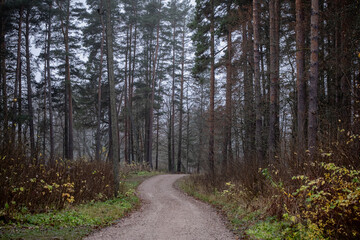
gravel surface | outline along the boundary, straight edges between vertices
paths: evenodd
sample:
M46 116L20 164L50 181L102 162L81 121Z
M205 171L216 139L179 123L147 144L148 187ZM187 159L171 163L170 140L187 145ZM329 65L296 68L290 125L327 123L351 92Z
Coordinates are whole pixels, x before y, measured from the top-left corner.
M189 239L197 240L224 239L229 240L237 238L226 228L224 223L221 218L212 207L186 195L173 187L174 182L185 175L160 175L151 178L143 182L138 189L140 196L144 203L140 211L134 213L128 217L123 219L116 225L104 229L86 238L87 240L103 239L140 240L161 240Z

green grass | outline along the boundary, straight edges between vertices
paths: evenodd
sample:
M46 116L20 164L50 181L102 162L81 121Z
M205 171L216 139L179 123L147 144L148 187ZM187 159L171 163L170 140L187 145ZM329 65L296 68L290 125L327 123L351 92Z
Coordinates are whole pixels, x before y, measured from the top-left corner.
M210 204L216 208L226 216L230 224L229 228L241 239L284 239L285 233L288 232L289 223L285 221L279 221L272 217L266 217L266 206L264 206L255 210L248 206L239 202L230 201L219 191L210 192L206 191L199 186L193 183L189 180L185 179L180 181L179 185L182 190L188 194L202 201Z
M91 202L84 204L74 206L60 211L56 211L38 214L18 213L14 218L13 222L6 224L0 224L0 239L80 239L96 230L114 223L119 219L125 216L130 212L140 206L140 201L135 192L138 185L143 181L152 176L159 174L158 172L150 172L142 171L133 173L125 180L121 184L123 194L116 198L101 202Z
M129 191L126 195L103 202L96 202L80 205L64 210L56 212L51 212L39 214L18 214L15 219L14 223L1 227L2 234L1 239L16 239L20 238L27 239L49 239L53 238L68 239L79 239L89 233L94 229L112 224L116 220L122 217L135 207L139 205L139 199L135 196L134 191Z

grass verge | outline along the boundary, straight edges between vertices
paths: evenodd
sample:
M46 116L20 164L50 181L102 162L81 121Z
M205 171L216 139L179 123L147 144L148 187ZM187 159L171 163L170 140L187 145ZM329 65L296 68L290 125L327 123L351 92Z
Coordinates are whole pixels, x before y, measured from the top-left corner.
M290 222L286 221L280 221L273 217L268 217L266 213L268 207L266 203L260 199L255 201L250 205L232 201L221 192L217 190L210 192L201 186L193 183L191 176L180 180L179 187L186 193L202 201L210 204L220 211L228 220L230 229L241 239L285 239L287 234L290 230Z
M149 177L159 174L158 172L154 172L140 171L141 172L131 173L121 184L123 190L121 195L117 198L110 199L106 201L91 202L84 204L69 207L63 210L38 214L18 213L13 221L5 225L0 222L0 239L80 239L94 231L117 222L121 218L125 216L135 209L140 206L140 201L135 192L138 185Z

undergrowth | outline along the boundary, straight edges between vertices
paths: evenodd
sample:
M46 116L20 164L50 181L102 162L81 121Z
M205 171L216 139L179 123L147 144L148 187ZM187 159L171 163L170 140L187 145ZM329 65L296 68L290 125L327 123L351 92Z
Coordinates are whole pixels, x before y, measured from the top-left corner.
M0 215L4 221L10 221L18 211L25 213L38 213L45 212L49 210L58 210L70 205L78 204L93 200L105 200L111 198L114 192L113 175L111 165L106 163L97 163L81 161L67 161L57 160L55 165L52 167L42 164L32 164L25 162L20 158L16 159L3 156L0 159L0 195L2 196L0 200Z
M325 132L320 138L318 151L311 157L309 150L301 154L295 153L287 153L277 158L272 164L258 163L254 157L250 156L246 159L236 159L228 169L217 171L212 175L190 175L181 185L184 191L193 196L217 207L227 216L232 227L241 239L351 239L360 239L360 233L360 136L358 127L348 131L339 128L335 138ZM360 126L360 118L358 114L354 120L354 126Z
M360 235L359 231L360 221L360 180L359 182L360 172L350 167L340 167L332 163L312 163L312 168L318 168L318 175L311 174L311 176L301 175L295 176L283 182L276 178L278 174L276 170L261 169L260 173L268 184L262 186L268 188L265 192L273 194L249 194L250 189L238 181L225 182L222 187L209 187L207 176L197 175L192 175L182 182L181 187L187 193L201 200L213 205L226 215L235 233L243 239L358 239ZM250 200L249 196L253 196Z
M298 181L300 186L295 192L288 196L292 202L289 207L295 203L297 207L293 213L293 222L302 224L306 218L307 223L325 236L338 239L358 239L360 236L360 232L359 228L360 224L360 171L347 167L341 167L337 166L333 163L318 163L319 167L323 170L322 174L314 178L311 178L305 175L301 175L293 177L293 181ZM290 216L291 211L288 211Z
M274 234L278 234L278 226L272 225L273 219L271 218L266 218L265 216L267 205L261 198L256 201L253 201L253 204L249 204L246 199L234 195L238 194L242 195L243 193L238 192L234 184L230 182L224 185L223 190L216 189L214 190L207 187L203 182L206 178L205 176L197 175L192 175L183 180L180 185L181 189L188 194L200 200L208 203L212 205L225 215L230 224L230 227L240 239L248 239L252 236L256 235L255 233L262 227L257 224L268 223L268 231L261 231L257 239L276 239ZM267 238L264 234L268 234L272 236L271 238Z
M139 200L135 194L135 189L144 179L158 173L150 172L147 164L138 164L122 165L120 169L120 186L117 198L114 198L114 188L112 164L101 162L89 162L83 159L79 160L69 161L58 159L52 164L46 163L45 159L31 159L21 147L17 149L0 149L0 239L79 239L98 228L111 224L139 205Z
M97 201L93 200L87 203L75 205L69 205L61 210L50 210L44 213L38 213L34 214L17 212L13 217L11 221L6 224L0 224L0 239L80 239L97 229L113 224L120 218L126 215L131 211L139 206L140 202L135 193L136 188L142 181L151 176L158 174L157 172L151 172L142 170L138 171L132 169L132 171L127 172L126 177L120 182L122 191L117 198L110 198L104 201ZM124 172L130 168L123 166Z

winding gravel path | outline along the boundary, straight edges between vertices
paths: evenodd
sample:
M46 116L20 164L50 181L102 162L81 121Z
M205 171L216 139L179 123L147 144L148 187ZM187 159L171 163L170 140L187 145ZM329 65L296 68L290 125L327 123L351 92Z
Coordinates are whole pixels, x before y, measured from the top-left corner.
M201 240L222 239L227 240L236 239L234 235L226 228L224 223L215 211L208 205L187 196L173 187L174 182L185 175L160 175L151 178L143 182L138 189L141 199L145 202L140 211L134 213L128 217L123 219L116 225L104 229L95 233L87 238L89 240L101 239L142 240L173 240L177 239L186 240Z

